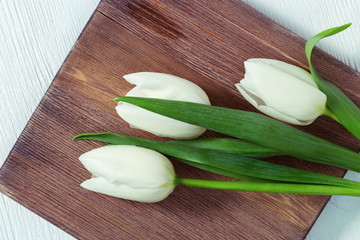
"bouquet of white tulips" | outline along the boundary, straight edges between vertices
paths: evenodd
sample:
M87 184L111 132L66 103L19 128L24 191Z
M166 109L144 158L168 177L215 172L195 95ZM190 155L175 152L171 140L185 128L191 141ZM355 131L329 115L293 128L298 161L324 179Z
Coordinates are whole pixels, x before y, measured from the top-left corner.
M95 149L80 156L80 161L93 174L92 178L82 183L84 188L105 194L126 199L144 202L155 202L165 199L177 185L196 187L244 191L281 193L360 196L360 183L336 177L293 168L268 162L261 159L271 156L287 155L302 159L336 166L360 172L360 154L292 127L283 122L300 125L310 125L319 115L326 115L338 121L360 140L360 110L341 90L321 77L311 63L311 52L316 43L321 39L337 33L351 26L348 24L321 32L308 41L305 50L309 63L311 73L293 65L270 59L250 59L245 62L245 77L236 86L242 95L255 107L272 118L257 113L212 106L205 92L192 82L169 74L144 72L130 74L123 77L128 81L136 85L126 96L114 98L119 102L116 111L131 126L157 135L177 139L169 141L158 141L134 137L108 132L78 134L73 140L86 139L110 143L110 145ZM198 168L237 179L242 181L218 181L182 178L176 175L174 168L168 157L172 158ZM198 137L207 129L228 135L230 138L204 138Z

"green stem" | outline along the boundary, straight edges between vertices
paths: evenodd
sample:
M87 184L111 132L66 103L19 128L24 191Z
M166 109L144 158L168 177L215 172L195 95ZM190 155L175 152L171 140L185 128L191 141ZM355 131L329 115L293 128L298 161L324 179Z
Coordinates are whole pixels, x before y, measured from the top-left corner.
M204 180L197 179L181 178L177 177L175 180L175 185L180 185L192 187L205 188L211 189L232 190L239 191L256 192L279 193L301 194L322 195L341 195L356 196L360 196L360 189L348 188L344 187L323 185L301 184L274 183L243 182L237 181L226 181Z
M327 116L328 117L329 117L338 122L340 122L336 115L326 107L324 113L323 111L323 115Z

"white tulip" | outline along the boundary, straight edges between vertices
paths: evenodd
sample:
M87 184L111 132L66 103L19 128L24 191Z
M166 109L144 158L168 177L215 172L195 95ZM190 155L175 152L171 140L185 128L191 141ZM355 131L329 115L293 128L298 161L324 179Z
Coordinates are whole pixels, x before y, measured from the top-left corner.
M94 149L81 155L79 159L88 171L94 174L92 178L83 182L81 186L86 189L97 192L116 197L143 202L155 202L160 201L167 197L174 189L175 172L172 163L163 155L155 151L141 147L124 145L110 145Z
M255 107L262 112L270 116L289 123L300 125L307 125L313 122L319 116L323 114L327 111L326 106L326 95L318 89L310 74L306 71L296 66L279 61L270 59L250 59L245 62L245 77L236 86L245 99L251 103Z
M128 92L125 96L143 97L192 102L197 103L210 105L210 102L206 93L197 85L189 81L179 77L163 73L145 72L139 72L126 75L123 77L129 82L137 86ZM116 108L117 113L127 122L129 123L131 127L141 129L162 137L169 137L177 139L190 139L200 136L206 129L151 112L142 108L124 102L120 102Z

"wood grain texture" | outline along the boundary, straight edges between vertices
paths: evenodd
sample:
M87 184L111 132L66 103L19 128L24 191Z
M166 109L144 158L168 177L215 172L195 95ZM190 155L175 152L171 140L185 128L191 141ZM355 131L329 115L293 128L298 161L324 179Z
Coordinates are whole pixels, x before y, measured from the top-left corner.
M74 144L71 139L75 134L85 131L112 131L131 135L153 137L138 130L131 129L115 114L113 97L126 93L132 87L121 79L122 75L138 71L151 71L166 72L186 78L200 85L208 94L214 105L253 110L240 96L232 85L240 80L244 72L242 62L249 57L266 57L275 58L306 67L306 60L302 50L306 42L242 3L229 1L212 3L197 1L190 4L175 2L145 1L103 1L100 5L44 97L0 172L0 190L22 204L79 239L126 239L130 238L173 239L189 238L194 239L303 239L327 200L327 197L233 192L191 189L179 187L168 199L156 204L141 204L92 193L80 188L79 184L90 176L76 159L80 154L101 144L85 141ZM341 81L347 94L358 101L359 84L356 72L323 52L317 51L313 61L324 76L335 82ZM353 137L332 121L322 118L305 130L352 149L358 149ZM335 168L285 158L273 161L340 176L345 172ZM175 162L177 173L181 176L205 178L220 178Z

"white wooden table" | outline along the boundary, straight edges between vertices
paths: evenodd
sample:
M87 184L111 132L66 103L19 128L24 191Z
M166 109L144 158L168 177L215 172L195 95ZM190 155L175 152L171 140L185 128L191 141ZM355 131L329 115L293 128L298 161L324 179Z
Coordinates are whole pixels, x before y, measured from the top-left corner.
M75 43L78 36L98 4L100 0L0 0L0 166L2 165L18 137L50 84L65 58ZM297 34L306 39L326 28L352 22L351 28L340 34L322 41L318 46L360 72L360 1L354 0L292 0L245 0L245 2ZM37 240L74 239L74 238L0 193L0 240ZM355 240L360 239L360 198L348 197L332 197L308 236L308 240ZM346 177L360 181L360 174L349 172Z

